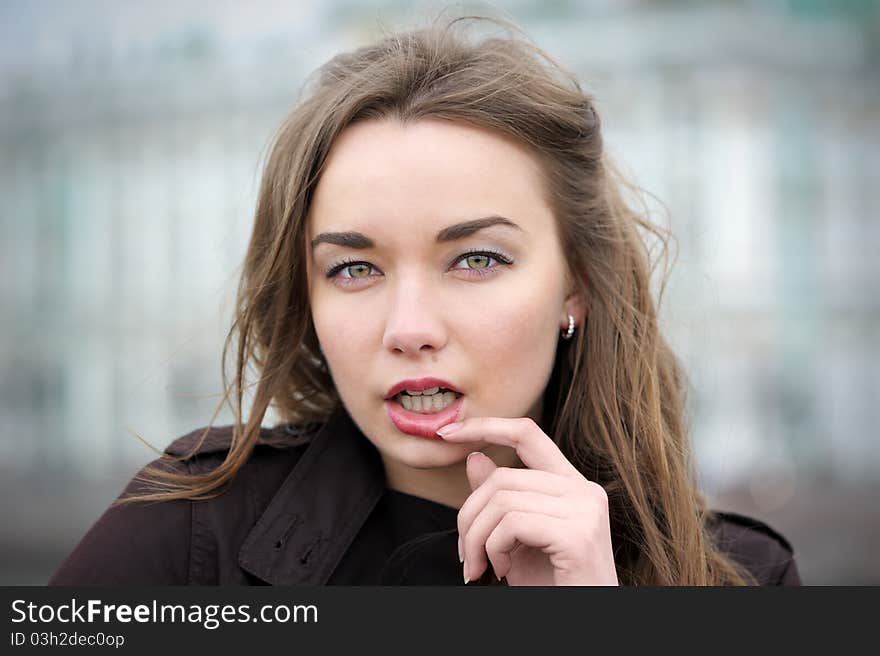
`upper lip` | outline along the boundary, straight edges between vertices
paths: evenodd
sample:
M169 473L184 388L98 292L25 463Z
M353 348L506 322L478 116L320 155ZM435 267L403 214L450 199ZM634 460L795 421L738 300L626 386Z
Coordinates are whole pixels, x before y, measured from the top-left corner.
M445 380L433 377L422 377L424 378L402 380L394 384L388 391L385 398L390 399L402 391L406 390L421 391L434 387L442 387L460 394L463 394L457 387Z

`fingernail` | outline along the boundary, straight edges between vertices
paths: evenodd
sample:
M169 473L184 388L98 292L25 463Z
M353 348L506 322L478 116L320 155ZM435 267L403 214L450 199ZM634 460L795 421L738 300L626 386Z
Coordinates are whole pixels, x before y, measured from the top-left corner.
M436 433L441 436L445 436L450 434L460 429L462 424L458 422L454 422L446 425L437 430Z
M458 552L460 563L464 563L463 547L462 540L460 536L458 538Z
M466 585L468 584L470 579L468 578L467 573L467 567L466 563L464 563L463 568L463 572L464 584Z

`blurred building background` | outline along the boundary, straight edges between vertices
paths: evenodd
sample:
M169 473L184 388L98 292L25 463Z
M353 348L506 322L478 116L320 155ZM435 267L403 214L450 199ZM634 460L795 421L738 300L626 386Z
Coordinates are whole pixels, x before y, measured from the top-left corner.
M262 158L274 130L295 101L307 74L337 51L368 42L380 27L407 25L439 8L391 0L304 2L143 2L7 0L0 5L0 530L0 584L41 584L138 468L154 457L133 432L162 448L175 437L206 424L219 398L221 342L230 324L234 286L248 237ZM691 375L693 436L703 485L716 507L752 514L772 524L793 541L805 583L880 584L880 446L880 256L880 6L874 1L553 1L494 2L580 78L597 100L610 152L649 195L649 207L678 237L680 251L663 304L663 323Z

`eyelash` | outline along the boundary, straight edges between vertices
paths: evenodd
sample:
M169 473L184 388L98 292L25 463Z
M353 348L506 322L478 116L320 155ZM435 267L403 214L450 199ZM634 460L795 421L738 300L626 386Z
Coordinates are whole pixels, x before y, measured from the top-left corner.
M326 273L327 278L333 280L334 284L345 286L353 284L351 281L363 280L366 278L336 278L336 275L344 269L355 264L363 264L372 268L376 268L367 262L354 259L344 259L333 265ZM452 263L454 265L467 258L473 255L483 255L498 261L501 265L508 266L513 263L512 259L502 253L497 251L484 249L467 251L459 255ZM495 275L491 271L497 268L497 266L488 266L482 269L465 268L460 270L473 272L476 277L480 278L484 278L490 275Z

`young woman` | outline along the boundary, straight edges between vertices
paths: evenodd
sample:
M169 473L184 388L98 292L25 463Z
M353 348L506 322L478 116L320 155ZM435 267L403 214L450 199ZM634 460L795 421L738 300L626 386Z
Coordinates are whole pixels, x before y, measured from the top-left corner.
M222 355L237 336L236 376L225 391L234 399L235 425L199 430L176 441L134 480L55 573L50 583L426 584L505 583L512 585L797 584L797 569L789 543L770 528L750 518L709 511L695 484L683 406L684 379L679 364L658 330L646 236L664 235L623 201L624 185L604 152L598 113L575 79L520 35L474 38L460 19L338 55L320 69L307 95L283 123L266 165L239 291L237 316ZM251 412L241 416L247 367L258 372ZM260 427L270 405L285 421L274 428Z

